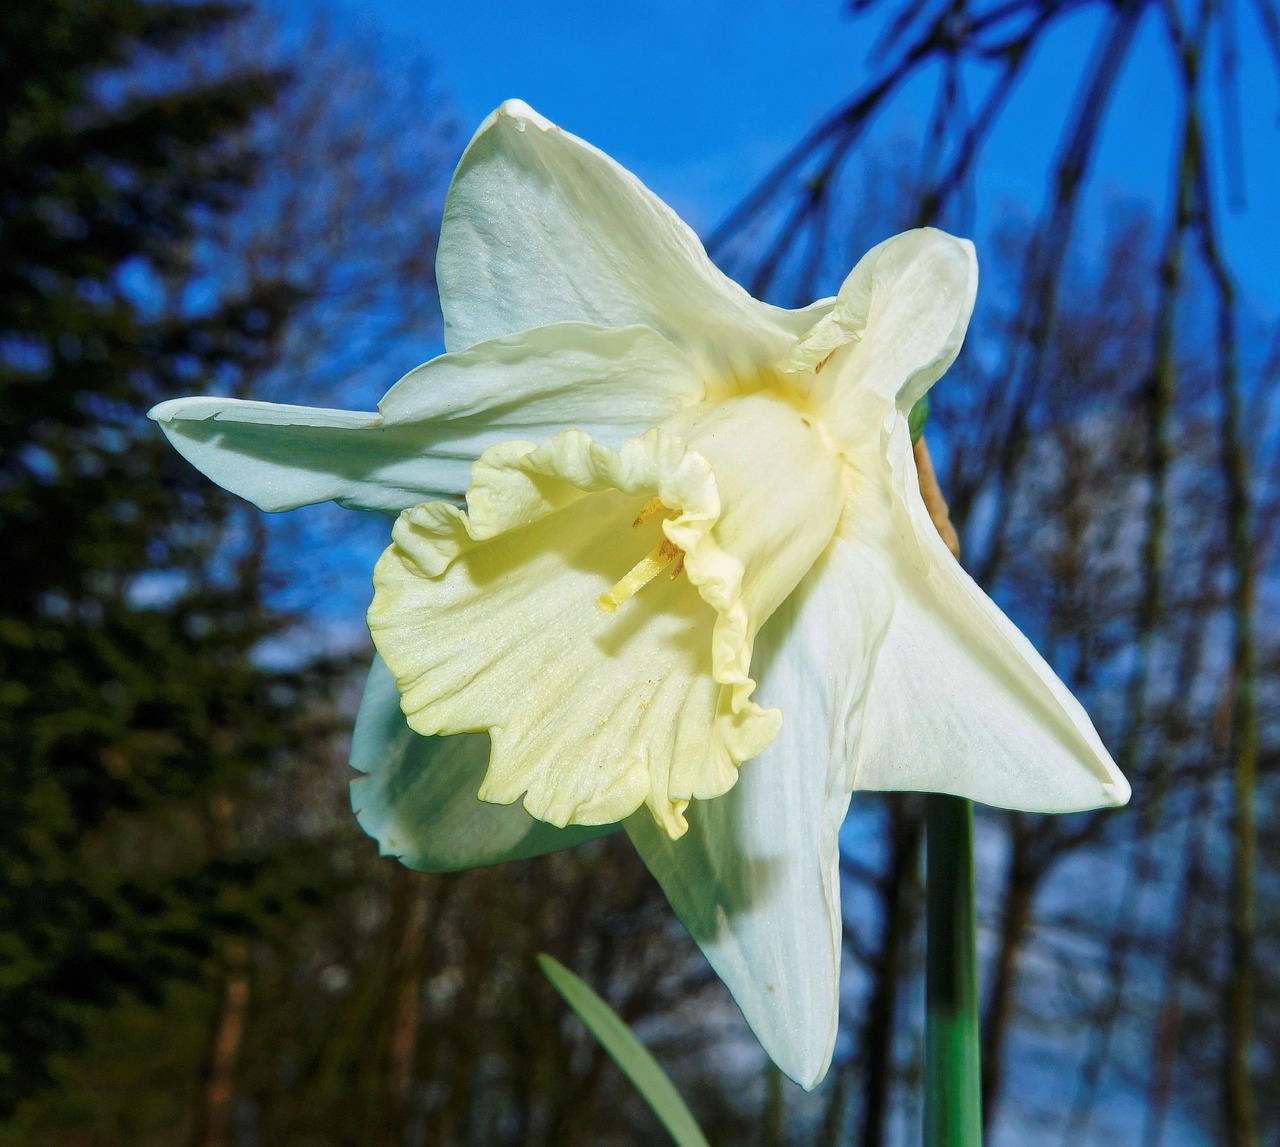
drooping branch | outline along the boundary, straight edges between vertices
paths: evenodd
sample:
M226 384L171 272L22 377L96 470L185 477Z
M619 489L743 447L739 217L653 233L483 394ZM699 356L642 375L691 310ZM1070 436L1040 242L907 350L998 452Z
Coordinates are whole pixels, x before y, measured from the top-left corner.
M1177 395L1175 334L1177 307L1182 279L1184 242L1192 220L1196 138L1195 88L1187 90L1182 143L1175 166L1173 204L1162 255L1152 364L1147 390L1146 413L1148 498L1142 549L1142 584L1136 618L1135 657L1127 685L1124 728L1117 763L1125 774L1132 775L1139 756L1147 706L1152 648L1158 629L1163 596L1168 472L1173 457L1172 418ZM1106 998L1090 1036L1064 1135L1064 1142L1071 1143L1085 1132L1109 1057L1127 979L1128 957L1137 937L1130 923L1136 917L1150 873L1151 837L1142 830L1156 821L1156 808L1150 803L1139 818L1128 820L1130 847L1135 850L1135 861L1127 867L1104 962ZM1168 776L1153 785L1147 800L1157 803Z
M1232 665L1233 698L1230 755L1234 797L1229 964L1226 992L1227 1035L1223 1066L1226 1127L1233 1147L1256 1147L1259 1137L1252 1071L1252 1045L1256 927L1255 897L1257 836L1255 799L1258 744L1255 618L1256 598L1255 544L1248 449L1244 436L1239 373L1236 291L1221 253L1211 217L1209 178L1201 150L1196 176L1203 210L1199 225L1202 255L1211 275L1218 301L1218 364L1221 392L1221 438L1222 466L1227 492L1227 525L1231 573Z
M1139 0L1126 0L1116 6L1107 30L1097 48L1055 167L1051 209L1031 246L1023 289L1023 307L1015 329L1020 334L1009 375L1012 389L1001 396L1001 409L989 413L1001 430L995 435L996 463L983 468L994 475L993 487L998 506L1002 508L1009 495L1009 482L1018 465L1027 441L1024 428L1042 378L1044 359L1056 310L1057 289L1085 178L1099 139L1101 121L1133 42L1144 6ZM984 584L1001 562L1005 530L999 527L976 576ZM968 500L977 492L972 486L952 492L963 517L968 515ZM997 508L997 521L1005 520Z

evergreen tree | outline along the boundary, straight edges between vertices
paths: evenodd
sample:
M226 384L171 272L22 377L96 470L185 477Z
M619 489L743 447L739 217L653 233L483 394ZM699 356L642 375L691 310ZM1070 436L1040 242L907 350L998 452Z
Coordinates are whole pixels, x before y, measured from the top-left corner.
M4 555L0 629L0 1115L48 1081L51 1056L76 1047L91 1016L126 994L157 1001L173 978L193 973L221 935L247 928L261 909L258 868L222 848L190 849L190 836L219 834L216 815L174 817L172 840L152 834L142 856L128 837L139 816L216 807L215 795L282 747L300 686L296 675L262 669L253 651L285 621L266 608L258 547L225 499L165 447L144 416L152 403L246 370L265 354L299 296L281 282L250 282L237 297L202 304L189 253L199 223L231 209L255 172L248 128L284 82L264 69L192 83L175 64L195 46L231 28L243 15L235 5L127 0L24 0L0 7L0 554Z

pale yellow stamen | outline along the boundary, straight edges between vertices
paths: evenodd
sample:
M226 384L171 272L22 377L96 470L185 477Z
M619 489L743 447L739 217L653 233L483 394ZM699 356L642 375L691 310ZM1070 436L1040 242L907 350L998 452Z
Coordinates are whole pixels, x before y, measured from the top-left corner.
M630 598L652 580L664 569L679 557L680 562L675 577L683 567L683 551L668 539L664 537L654 548L608 591L597 598L597 605L607 613L615 613L621 604Z

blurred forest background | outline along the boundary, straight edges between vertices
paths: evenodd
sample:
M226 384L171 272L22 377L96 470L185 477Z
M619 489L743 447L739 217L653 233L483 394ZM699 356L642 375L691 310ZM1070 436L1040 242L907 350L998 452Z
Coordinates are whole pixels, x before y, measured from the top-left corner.
M917 1142L921 962L921 810L914 797L857 797L845 830L846 966L841 1034L830 1078L809 1096L776 1075L630 848L616 837L535 861L447 877L421 876L379 859L348 811L346 740L369 653L356 612L345 630L314 603L364 591L351 548L387 525L326 509L268 521L211 486L167 448L143 414L156 400L203 391L362 406L439 345L433 246L446 181L465 138L427 70L414 75L332 28L283 26L236 5L134 0L25 0L0 7L0 801L0 1147L377 1147L657 1143L663 1133L536 972L534 953L554 953L611 1000L677 1080L714 1143L872 1147ZM993 123L1020 114L1018 82L1059 20L1087 8L1098 14L1042 202L1010 206L978 240L985 280L968 348L935 393L928 433L969 566L1080 695L1135 788L1127 811L1052 819L979 810L985 1116L992 1144L1280 1144L1280 854L1277 546L1280 542L1280 326L1239 292L1218 236L1247 151L1280 145L1274 110L1239 98L1234 60L1241 35L1260 41L1280 73L1280 10L1273 0L860 0L882 16L873 65L850 62L849 101L812 130L708 240L714 257L753 291L790 306L833 292L860 252L894 230L927 221L972 234L974 179ZM1180 100L1165 197L1082 220L1081 193L1137 28L1159 26ZM936 83L936 110L909 139L872 131L907 82Z

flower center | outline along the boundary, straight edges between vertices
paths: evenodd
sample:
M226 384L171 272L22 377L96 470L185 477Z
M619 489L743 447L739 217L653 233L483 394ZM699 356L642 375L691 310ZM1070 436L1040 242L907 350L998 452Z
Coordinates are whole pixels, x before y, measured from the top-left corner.
M676 565L670 576L674 580L684 569L684 552L664 536L657 545L609 590L597 599L597 606L609 615L615 613L621 604L630 598L675 561ZM636 529L664 510L671 513L658 497L654 497L647 502L631 524Z

